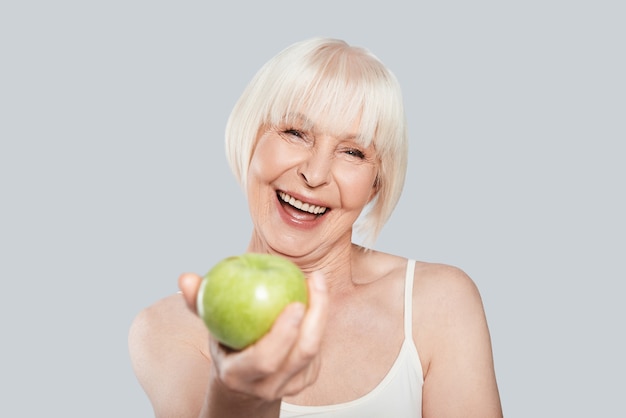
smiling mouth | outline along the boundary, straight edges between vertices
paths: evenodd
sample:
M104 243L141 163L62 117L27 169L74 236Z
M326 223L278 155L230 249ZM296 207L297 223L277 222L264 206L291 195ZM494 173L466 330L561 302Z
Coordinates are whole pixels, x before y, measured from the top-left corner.
M303 212L304 212L316 215L323 215L329 208L305 203L282 191L278 191L277 194L280 200L285 203Z

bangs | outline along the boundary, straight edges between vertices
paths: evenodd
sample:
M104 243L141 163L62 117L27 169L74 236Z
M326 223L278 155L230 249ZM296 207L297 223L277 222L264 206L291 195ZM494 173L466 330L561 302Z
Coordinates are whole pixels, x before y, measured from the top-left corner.
M379 149L377 137L380 125L385 125L392 117L394 109L390 109L389 88L381 88L381 81L386 79L380 68L380 64L374 59L370 57L355 59L355 51L337 48L333 51L322 51L300 61L292 62L287 71L282 73L280 79L267 81L273 84L273 97L269 97L266 103L265 123L274 126L282 124L295 124L307 130L317 126L336 134L343 134L352 129L355 121L360 120L358 132L349 132L356 135L355 141L366 148L373 143Z

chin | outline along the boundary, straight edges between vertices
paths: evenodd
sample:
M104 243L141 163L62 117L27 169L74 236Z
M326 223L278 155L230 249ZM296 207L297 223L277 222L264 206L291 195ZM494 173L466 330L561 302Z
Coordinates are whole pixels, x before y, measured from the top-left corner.
M271 253L294 259L301 258L313 253L320 248L321 244L320 240L309 236L311 234L283 233L285 230L278 229L274 229L270 234L266 234L262 241L262 247L264 247Z

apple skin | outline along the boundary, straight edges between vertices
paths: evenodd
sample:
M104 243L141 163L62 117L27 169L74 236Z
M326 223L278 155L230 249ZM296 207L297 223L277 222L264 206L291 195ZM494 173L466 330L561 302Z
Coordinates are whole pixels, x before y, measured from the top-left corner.
M296 264L282 257L268 254L246 253L241 255L226 258L216 264L204 277L198 293L197 306L198 313L213 336L224 345L235 350L240 350L252 344L268 332L278 316L287 305L294 302L308 303L308 293L305 276Z

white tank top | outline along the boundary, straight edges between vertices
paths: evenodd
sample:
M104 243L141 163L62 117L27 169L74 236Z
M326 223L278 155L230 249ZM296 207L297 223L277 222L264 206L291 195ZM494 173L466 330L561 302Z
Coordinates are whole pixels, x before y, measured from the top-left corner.
M370 393L351 401L334 405L314 406L303 406L290 404L285 402L281 404L280 418L308 417L339 418L383 418L387 417L402 418L421 418L422 400L423 373L418 353L412 337L412 295L415 260L408 260L405 281L404 314L404 340L397 358L389 371L379 384Z

